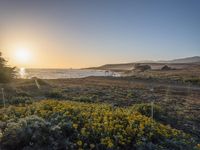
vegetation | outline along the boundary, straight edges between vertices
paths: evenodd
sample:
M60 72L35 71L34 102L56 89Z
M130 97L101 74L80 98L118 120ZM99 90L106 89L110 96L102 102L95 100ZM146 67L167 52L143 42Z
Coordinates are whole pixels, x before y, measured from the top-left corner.
M133 105L134 110L135 110L139 112L143 115L148 116L146 117L151 117L151 109L152 107L150 103L146 103L148 104L137 104ZM158 121L162 121L166 119L167 114L159 105L155 105L154 103L154 109L153 107L154 111L154 119Z
M6 109L4 109L2 103L0 106L0 145L3 145L3 150L10 149L60 149L58 150L67 149L142 149L197 149L200 143L199 110L199 99L200 93L197 86L192 85L177 87L175 83L171 82L163 82L163 85L154 86L153 92L151 85L160 82L153 79L139 79L131 77L122 78L100 77L90 77L82 79L68 79L46 80L37 79L40 86L40 90L36 87L34 79L17 79L4 86ZM150 103L154 99L154 122L151 118L151 107ZM145 125L144 130L140 130L141 123ZM136 125L131 126L131 130L127 129L131 123ZM171 137L165 135L165 128ZM174 135L174 131L178 131L179 135ZM54 99L50 100L40 101L43 99ZM127 120L130 116L132 120Z
M194 84L199 85L200 85L200 78L189 78L182 80L186 83Z
M65 98L61 92L61 90L60 92L57 88L56 90L49 91L45 93L45 96L48 98L63 99Z
M8 67L6 64L6 60L2 57L2 53L0 51L0 83L4 83L8 82L12 79L14 78L15 74L15 68Z
M197 149L199 145L195 141L191 136L180 131L156 122L151 119L140 114L134 107L124 108L115 108L107 104L91 104L78 102L66 101L46 100L27 105L26 107L22 106L11 106L5 109L1 109L0 118L1 122L0 125L1 129L0 134L0 144L3 149L59 149L150 149L187 149L185 150Z
M21 97L12 97L8 102L8 104L14 105L18 105L31 104L33 101L31 97L23 96L19 96Z
M30 103L43 99L66 100L70 100L79 102L94 103L106 103L111 105L114 107L128 107L133 105L137 111L146 116L149 117L151 116L151 106L150 104L153 99L155 101L154 114L154 119L159 122L163 124L172 126L173 128L181 130L200 140L200 125L199 127L200 115L199 117L200 109L199 111L200 104L199 100L200 94L199 90L195 87L193 90L193 85L187 87L181 85L181 88L174 87L173 88L174 84L164 81L164 84L160 86L154 87L154 92L150 91L152 83L157 83L158 81L150 79L146 80L142 79L137 79L130 77L125 78L95 77L88 77L90 78L78 79L67 79L49 80L45 80L37 79L40 85L40 89L38 89L33 79L20 79L14 80L5 86L4 85L5 98L6 106L12 105L25 106ZM3 107L3 102L4 101L0 100L0 107Z

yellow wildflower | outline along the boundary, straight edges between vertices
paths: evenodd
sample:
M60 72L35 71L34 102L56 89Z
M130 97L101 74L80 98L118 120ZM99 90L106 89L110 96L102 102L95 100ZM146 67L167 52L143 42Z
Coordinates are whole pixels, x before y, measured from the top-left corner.
M94 144L90 144L90 148L94 148L96 146Z
M78 127L78 125L77 124L73 124L73 128L77 129Z
M77 143L77 145L81 146L82 145L82 141L79 140Z

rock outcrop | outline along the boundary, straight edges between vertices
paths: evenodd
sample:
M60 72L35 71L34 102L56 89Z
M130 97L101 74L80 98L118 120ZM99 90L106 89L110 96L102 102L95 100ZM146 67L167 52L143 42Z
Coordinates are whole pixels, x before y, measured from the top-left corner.
M134 69L135 71L139 71L143 72L149 70L151 70L151 66L150 65L142 64L136 64L134 65Z

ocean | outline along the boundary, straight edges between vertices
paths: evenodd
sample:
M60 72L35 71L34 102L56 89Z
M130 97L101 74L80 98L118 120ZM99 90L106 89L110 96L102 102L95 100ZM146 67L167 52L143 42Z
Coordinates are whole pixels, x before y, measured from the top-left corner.
M18 71L18 78L29 79L35 77L42 79L52 79L69 78L82 78L92 76L110 76L119 77L120 75L120 74L115 72L102 70L98 70L84 69L32 69L20 68Z

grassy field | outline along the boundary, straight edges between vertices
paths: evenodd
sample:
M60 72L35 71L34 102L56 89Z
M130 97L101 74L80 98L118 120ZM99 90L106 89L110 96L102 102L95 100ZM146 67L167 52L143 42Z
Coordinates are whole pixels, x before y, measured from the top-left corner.
M26 149L38 149L39 146L48 149L47 145L56 149L64 149L63 146L69 149L198 149L197 143L200 143L200 108L200 86L195 83L190 83L162 78L135 77L123 77L119 78L109 77L91 77L79 79L66 79L44 80L38 79L39 87L37 87L34 79L22 79L16 80L9 84L0 85L4 88L6 103L6 110L1 100L1 143L5 149L22 149L22 147ZM151 102L154 101L154 118L150 120L151 114ZM23 135L27 135L29 140L23 143ZM38 131L34 138L31 134ZM66 132L66 123L70 130ZM132 124L136 124L130 128L130 133L128 132L129 128ZM31 124L36 121L38 125ZM14 139L8 140L12 135ZM92 123L86 122L91 119ZM29 125L31 130L29 135ZM70 116L65 114L69 112ZM131 120L127 120L130 116ZM142 127L141 131L138 127ZM82 135L85 131L86 135ZM12 141L16 141L14 145ZM92 127L95 123L95 128ZM49 138L44 138L48 135ZM63 139L64 136L64 141L58 139Z

